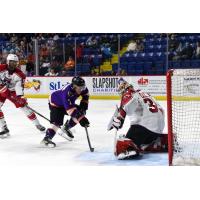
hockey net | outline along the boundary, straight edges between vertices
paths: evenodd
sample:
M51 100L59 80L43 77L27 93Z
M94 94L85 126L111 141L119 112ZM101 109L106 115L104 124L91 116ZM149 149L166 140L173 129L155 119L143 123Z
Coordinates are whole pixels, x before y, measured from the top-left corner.
M169 157L169 165L200 165L200 69L177 69L175 70L170 70L167 74L167 98L168 120L168 127Z

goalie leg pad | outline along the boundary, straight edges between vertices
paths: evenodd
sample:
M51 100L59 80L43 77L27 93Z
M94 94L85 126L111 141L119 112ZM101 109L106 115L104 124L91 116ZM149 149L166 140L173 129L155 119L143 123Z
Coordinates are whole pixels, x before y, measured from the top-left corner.
M116 143L116 145L115 156L118 157L116 158L120 160L129 159L133 159L139 156L140 154L140 150L137 146L133 141L127 138L119 138Z

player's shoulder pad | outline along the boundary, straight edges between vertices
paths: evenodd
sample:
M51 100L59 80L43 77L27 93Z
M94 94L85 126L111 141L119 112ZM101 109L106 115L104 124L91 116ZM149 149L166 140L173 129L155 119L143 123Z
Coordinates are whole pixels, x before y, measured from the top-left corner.
M7 64L0 64L0 72L2 72L6 70L7 70Z
M121 106L125 106L128 102L130 102L131 99L133 99L133 92L134 94L133 90L130 90L126 91L124 95L122 97L121 102Z
M14 73L20 78L23 79L27 78L26 77L26 75L18 68L16 68Z

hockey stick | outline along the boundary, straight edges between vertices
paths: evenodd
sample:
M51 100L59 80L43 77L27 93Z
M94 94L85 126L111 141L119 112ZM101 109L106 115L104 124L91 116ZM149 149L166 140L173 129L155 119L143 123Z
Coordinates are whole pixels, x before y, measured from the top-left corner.
M88 144L91 152L94 152L94 148L91 146L91 144L89 136L87 127L85 127L85 129L87 137Z
M27 106L29 105L25 106L35 113L46 120L51 124L51 121L47 118L35 110L29 106ZM68 141L72 141L72 138L71 140L68 136L68 139L65 135L64 137L63 131L60 126L54 124L54 126L55 126L60 129L61 129L62 132L58 131L58 134L62 137L68 140Z
M115 132L114 135L115 133L114 140L114 155L116 151L117 135L118 129L115 128Z
M91 144L88 132L87 127L85 127L87 138L88 144L91 152L94 152L94 149L91 145ZM27 108L28 108L35 113L41 117L45 119L49 122L51 123L49 119L44 116L29 106L27 104ZM60 125L59 127L58 125L57 127L61 129ZM62 134L61 136L63 137ZM65 136L64 138L66 139Z
M49 119L44 116L29 106L27 104L27 108L28 108L35 113L41 117L45 119L49 122L51 123ZM87 138L87 139L89 146L91 152L94 152L94 149L91 145L91 144L88 132L87 127L85 127ZM65 138L66 139L68 138L66 138L60 134L59 135ZM61 129L60 125L59 127L58 125L57 127Z
M114 144L113 142L114 148L113 147L114 153L115 155L116 150L117 136L118 129L112 126L113 121L114 117L117 117L119 110L118 106L116 104L116 108L114 113L111 119L110 120L109 125L108 123L107 130L109 131L114 128L115 132L114 133Z
M35 113L46 120L51 123L49 119L44 116L29 106L27 105L25 106ZM56 126L59 128L60 128L60 126Z

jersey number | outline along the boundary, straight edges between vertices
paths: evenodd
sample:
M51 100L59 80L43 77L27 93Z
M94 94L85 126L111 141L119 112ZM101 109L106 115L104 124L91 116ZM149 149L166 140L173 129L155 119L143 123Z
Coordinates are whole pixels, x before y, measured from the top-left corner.
M149 111L153 113L154 113L158 112L158 108L156 104L150 99L149 98L145 98L143 99L145 104L147 103L149 107Z

